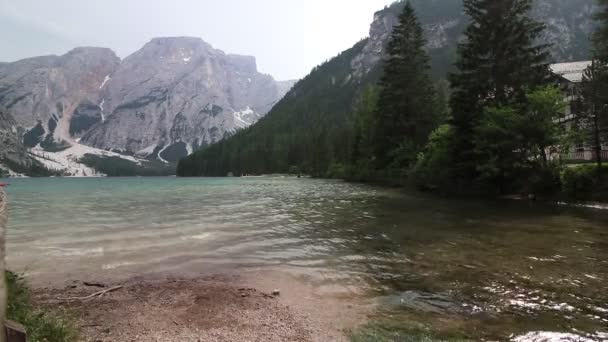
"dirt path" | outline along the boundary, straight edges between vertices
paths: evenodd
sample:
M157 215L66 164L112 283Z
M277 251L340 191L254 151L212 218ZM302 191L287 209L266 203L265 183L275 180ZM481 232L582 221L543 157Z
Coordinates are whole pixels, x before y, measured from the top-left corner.
M271 290L260 290L238 285L243 283L243 278L234 276L211 276L198 279L132 280L119 284L105 284L106 289L116 285L124 285L122 289L85 301L78 300L68 301L57 298L86 296L103 289L76 283L63 289L43 288L34 291L34 298L37 305L53 308L64 308L75 317L81 329L82 341L161 341L165 342L210 341L299 341L313 342L348 341L344 332L347 325L358 321L359 314L355 314L351 304L325 302L320 298L313 299L304 293L274 296L270 294ZM353 314L338 314L345 308L351 310ZM298 295L308 305L298 305Z

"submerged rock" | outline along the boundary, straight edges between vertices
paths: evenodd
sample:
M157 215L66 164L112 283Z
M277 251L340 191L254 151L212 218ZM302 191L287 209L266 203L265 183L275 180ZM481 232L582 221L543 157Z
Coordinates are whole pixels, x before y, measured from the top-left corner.
M384 297L380 300L381 304L395 308L404 309L409 309L417 311L436 313L457 312L463 312L463 307L451 298L445 295L414 291L406 291L395 295Z

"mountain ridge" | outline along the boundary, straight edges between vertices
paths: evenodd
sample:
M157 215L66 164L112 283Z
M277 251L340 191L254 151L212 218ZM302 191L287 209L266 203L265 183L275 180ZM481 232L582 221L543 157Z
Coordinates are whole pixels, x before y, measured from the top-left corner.
M169 162L248 126L267 113L292 85L294 81L277 81L271 76L258 72L255 57L224 53L197 37L158 37L152 39L140 49L122 60L109 48L77 47L62 55L38 56L0 65L0 102L17 122L18 135L22 137L27 148L41 150L45 153L56 153L74 146L84 144L100 150L114 151ZM77 160L81 155L72 155Z

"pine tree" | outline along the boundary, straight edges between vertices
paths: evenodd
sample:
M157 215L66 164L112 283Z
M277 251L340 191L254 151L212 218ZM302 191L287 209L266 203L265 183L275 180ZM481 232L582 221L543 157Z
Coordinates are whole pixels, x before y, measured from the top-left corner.
M373 144L374 115L376 108L378 93L377 87L373 86L369 86L363 91L356 110L354 114L354 139L351 154L351 164L355 165L363 159L369 159L373 156L373 151L371 151Z
M373 157L374 153L373 148L373 136L375 124L374 121L374 116L378 99L378 88L375 86L368 86L361 95L356 109L354 113L354 129L352 142L349 179L361 181L368 180L373 172Z
M457 72L450 75L453 91L451 96L452 120L455 129L454 156L455 176L466 183L475 177L476 158L473 144L475 127L480 121L486 107L499 107L517 102L522 103L526 101L526 91L544 85L549 78L547 45L535 43L544 29L544 25L535 21L528 16L533 0L464 0L464 8L470 19L470 23L465 32L465 41L458 46Z
M602 166L601 150L602 142L601 134L603 117L606 111L605 109L607 102L606 95L608 88L608 84L606 81L606 76L607 72L605 64L598 60L594 60L590 66L584 71L581 87L582 113L579 114L578 123L584 128L589 130L589 140L595 153L595 161L599 171ZM597 172L600 177L602 172Z
M608 0L598 0L600 9L595 16L595 18L599 25L593 36L593 47L594 59L592 67L587 72L585 76L588 85L591 89L587 94L591 93L592 101L587 101L593 111L592 115L594 118L593 124L594 128L594 148L596 151L596 162L599 169L602 164L601 152L602 140L608 140L608 129L604 128L608 126ZM598 169L598 174L601 178L601 170Z
M595 17L599 24L598 28L594 34L593 37L594 52L597 58L602 62L608 64L608 0L597 0L599 5L601 9L597 13Z
M395 27L387 48L387 59L384 66L384 73L379 84L381 89L375 114L374 148L376 160L376 167L382 169L388 167L402 168L415 161L416 151L421 149L428 139L429 134L434 127L434 113L435 93L433 84L430 77L430 65L429 58L425 50L426 42L423 35L423 30L409 1L399 18L399 24Z

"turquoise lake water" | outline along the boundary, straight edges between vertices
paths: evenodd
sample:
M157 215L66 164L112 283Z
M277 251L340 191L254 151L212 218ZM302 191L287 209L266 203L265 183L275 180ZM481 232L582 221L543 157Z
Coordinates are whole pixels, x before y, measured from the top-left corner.
M194 275L238 268L280 267L305 275L306 281L319 285L357 286L364 295L373 298L383 311L432 324L449 322L477 338L506 339L540 331L568 333L594 340L608 337L608 292L608 211L515 201L470 201L434 198L429 196L336 181L272 177L258 178L181 179L175 178L78 178L10 179L9 195L8 265L14 270L25 273L34 283L53 283L92 275L125 277L164 273Z

